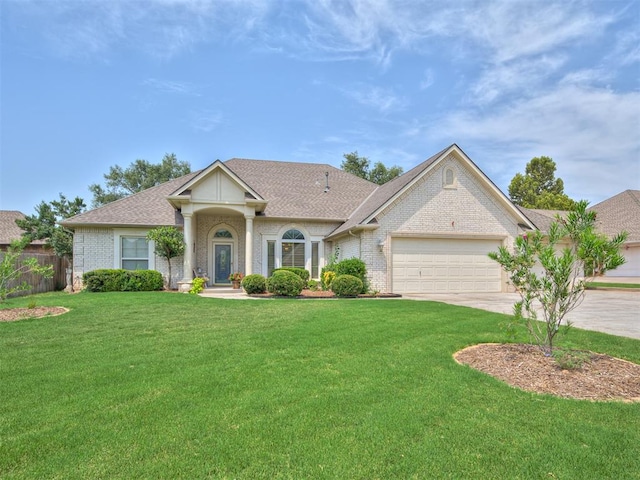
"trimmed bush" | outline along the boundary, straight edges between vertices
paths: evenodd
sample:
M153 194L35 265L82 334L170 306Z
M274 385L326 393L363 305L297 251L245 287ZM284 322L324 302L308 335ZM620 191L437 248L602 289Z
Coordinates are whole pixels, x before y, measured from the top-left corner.
M293 273L299 276L305 283L309 280L310 276L310 272L303 268L291 267L282 267L274 270L274 273L278 271L288 271Z
M312 280L309 280L307 284L307 288L312 291L316 291L318 290L319 282L316 280Z
M350 259L345 259L339 262L335 265L335 271L337 276L346 275L350 275L359 278L363 285L361 291L358 293L366 293L368 286L366 275L367 272L365 263L361 259L355 258L348 258Z
M363 284L359 278L352 275L339 275L332 281L331 287L336 296L341 297L353 297L362 292Z
M305 284L301 278L293 272L285 270L280 270L278 271L274 271L273 275L266 281L267 290L275 295L288 296L298 296L301 292Z
M130 291L153 291L162 289L164 283L161 273L153 270L140 270L132 271L121 269L100 269L84 273L83 278L85 289L90 292L107 292Z
M247 294L260 294L266 292L266 281L265 277L259 274L252 274L246 276L242 281L242 286Z

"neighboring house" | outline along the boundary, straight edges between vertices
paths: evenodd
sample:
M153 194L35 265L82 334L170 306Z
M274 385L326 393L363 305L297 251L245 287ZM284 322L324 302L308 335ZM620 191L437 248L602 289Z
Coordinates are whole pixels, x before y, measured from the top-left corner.
M10 211L0 210L0 251L5 251L12 242L21 238L24 231L16 224L16 220L20 220L25 218L24 214L18 211ZM44 240L35 240L25 247L24 252L31 253L50 253L46 248Z
M614 270L606 272L604 276L611 277L640 277L640 190L627 190L588 208L588 210L596 212L596 229L610 238L625 230L629 235L622 248L622 252L627 262ZM540 231L544 232L548 231L549 227L558 215L564 216L569 212L554 210L529 209L518 207Z
M275 267L292 266L306 268L315 279L331 256L339 251L339 259L358 257L366 263L371 288L383 292L409 293L428 292L498 292L507 290L506 278L498 264L488 258L487 253L503 245L510 247L517 236L536 227L491 181L455 143L396 179L379 186L328 165L240 159L217 161L204 169L65 220L62 225L74 229L74 279L82 278L82 273L99 268L151 268L167 273L166 261L154 255L153 248L144 238L148 230L158 225L172 225L182 229L187 247L183 258L178 258L172 269L181 290L187 290L193 277L199 270L207 273L213 285L229 285L228 277L231 272L270 274Z
M588 208L596 212L596 225L600 231L611 237L623 231L628 232L628 237L623 246L622 252L627 262L616 269L606 273L605 276L616 277L640 277L640 190L626 190L614 196Z

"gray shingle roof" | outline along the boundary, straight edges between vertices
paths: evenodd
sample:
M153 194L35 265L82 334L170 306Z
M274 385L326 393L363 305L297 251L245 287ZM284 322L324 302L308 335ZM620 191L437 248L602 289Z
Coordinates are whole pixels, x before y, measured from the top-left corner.
M70 218L61 223L66 226L73 227L81 225L112 226L146 226L169 225L182 225L182 216L177 213L171 204L165 198L200 172L193 172L189 174L105 205Z
M268 202L263 216L272 218L323 219L345 221L354 209L375 189L377 185L326 164L319 164L241 159L235 158L224 162L224 165ZM167 197L188 183L204 170L200 170L76 216L66 220L64 224L70 227L82 225L121 226L182 225L182 217L167 200ZM327 180L325 172L329 173L328 181L330 187L328 192L324 192Z
M516 207L534 224L536 228L542 232L548 232L549 228L559 214L562 218L569 212L558 210L530 209L520 206Z
M20 239L24 232L14 221L18 219L24 219L25 215L21 212L17 211L0 211L0 244L5 245L9 245L12 241ZM34 244L45 244L45 240L36 240L31 243Z
M609 236L613 236L623 231L627 231L629 235L627 239L628 242L640 242L640 190L626 190L604 201L590 207L588 209L596 211L596 224L599 230Z
M268 203L264 213L266 217L287 218L330 219L345 221L357 205L363 202L376 188L375 184L327 164L321 164L242 159L236 158L224 162L226 166L265 199ZM327 181L326 172L328 172L329 191L325 193L325 188Z

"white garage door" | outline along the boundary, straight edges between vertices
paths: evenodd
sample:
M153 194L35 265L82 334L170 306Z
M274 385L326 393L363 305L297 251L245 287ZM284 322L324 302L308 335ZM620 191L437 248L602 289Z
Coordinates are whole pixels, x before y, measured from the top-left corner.
M501 272L499 264L487 257L488 252L496 251L501 244L500 240L485 240L394 238L392 242L392 268L393 292L398 293L436 293L501 292Z

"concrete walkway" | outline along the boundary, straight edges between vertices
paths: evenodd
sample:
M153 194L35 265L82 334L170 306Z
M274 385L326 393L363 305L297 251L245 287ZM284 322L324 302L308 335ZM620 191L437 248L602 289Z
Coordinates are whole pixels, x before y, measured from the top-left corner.
M588 290L581 305L566 316L575 327L617 335L640 339L640 292L627 290ZM520 299L517 293L479 293L475 294L404 294L403 299L422 301L434 301L470 307L499 313L512 314L514 303ZM243 300L257 300L258 298L247 296L242 289L223 288L207 288L199 295L204 297ZM620 283L635 283L627 281L615 279Z

